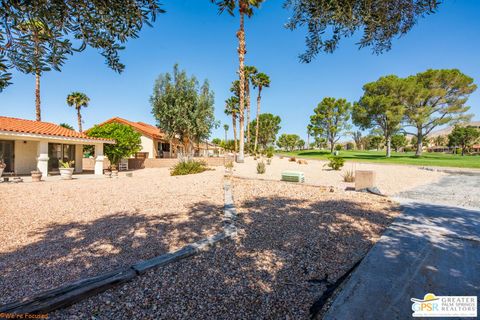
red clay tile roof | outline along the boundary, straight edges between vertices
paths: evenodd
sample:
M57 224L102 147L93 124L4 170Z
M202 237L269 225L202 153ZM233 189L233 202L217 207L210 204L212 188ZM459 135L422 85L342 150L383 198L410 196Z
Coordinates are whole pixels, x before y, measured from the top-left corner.
M83 133L68 129L52 123L37 121L8 117L0 116L0 131L5 131L23 133L38 134L59 137L78 138L82 139L111 141L111 139L107 139L90 137Z
M119 123L131 126L132 127L141 133L147 136L151 137L155 139L164 139L167 135L164 133L158 128L152 125L142 122L136 122L130 121L119 117L115 117L110 119L109 119L98 125L100 126L109 123Z

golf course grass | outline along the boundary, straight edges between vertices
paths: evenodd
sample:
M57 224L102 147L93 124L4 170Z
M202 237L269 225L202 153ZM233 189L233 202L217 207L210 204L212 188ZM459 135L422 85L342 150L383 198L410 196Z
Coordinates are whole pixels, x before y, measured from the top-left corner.
M386 159L384 151L356 151L350 150L348 151L339 151L339 156L348 161L381 163L402 164L407 165L430 166L452 167L465 168L480 168L480 156L465 156L441 153L430 153L424 152L421 157L415 157L414 152L400 153L392 152L392 156ZM332 155L326 150L300 150L302 151L286 152L280 152L279 154L286 156L295 156L300 158L325 160Z

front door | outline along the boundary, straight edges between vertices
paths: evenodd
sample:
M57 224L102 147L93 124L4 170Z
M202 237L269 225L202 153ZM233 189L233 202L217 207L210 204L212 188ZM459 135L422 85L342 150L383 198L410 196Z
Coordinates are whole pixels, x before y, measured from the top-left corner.
M14 172L14 141L0 140L0 160L4 160L3 161L6 165L4 172Z

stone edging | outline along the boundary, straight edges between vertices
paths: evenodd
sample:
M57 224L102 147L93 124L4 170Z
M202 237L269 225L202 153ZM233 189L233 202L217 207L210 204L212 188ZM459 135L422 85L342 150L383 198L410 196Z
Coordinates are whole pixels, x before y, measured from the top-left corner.
M84 299L105 291L113 287L131 280L143 274L151 269L160 267L183 259L189 257L206 250L210 247L223 240L236 237L237 233L235 222L237 215L233 200L232 185L230 181L225 180L224 185L224 207L223 230L224 231L202 240L189 244L178 250L161 255L145 261L141 261L123 269L119 269L101 275L80 280L51 290L45 291L30 299L20 301L0 306L0 313L29 314L42 313L46 313L69 306Z
M462 169L453 169L434 167L428 167L422 166L424 167L419 167L419 169L429 171L437 172L441 172L450 174L469 175L471 176L480 175L480 171L475 169L468 168Z

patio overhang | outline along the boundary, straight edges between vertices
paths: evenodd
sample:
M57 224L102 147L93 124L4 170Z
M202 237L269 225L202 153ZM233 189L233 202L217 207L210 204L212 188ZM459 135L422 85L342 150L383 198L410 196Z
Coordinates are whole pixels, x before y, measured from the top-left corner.
M115 141L110 139L92 138L69 137L53 135L41 134L20 132L16 132L10 131L0 130L0 136L2 139L21 140L26 140L37 141L48 140L49 142L56 143L84 144L84 145L107 144L115 144Z

